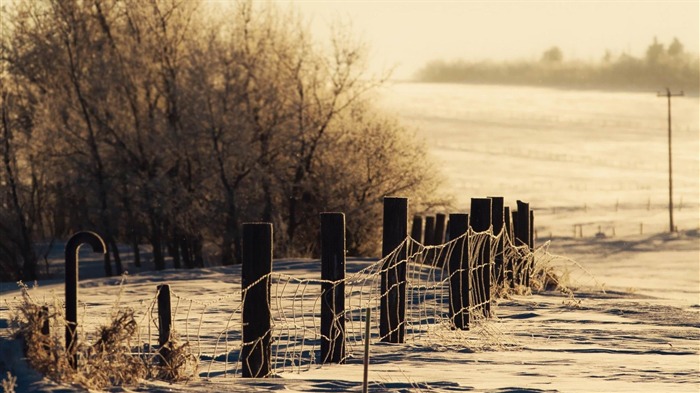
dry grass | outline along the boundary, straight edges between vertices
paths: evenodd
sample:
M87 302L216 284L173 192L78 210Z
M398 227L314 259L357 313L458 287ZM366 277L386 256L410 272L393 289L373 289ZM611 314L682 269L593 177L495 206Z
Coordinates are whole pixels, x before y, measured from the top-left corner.
M7 377L1 381L2 389L3 393L15 393L15 388L17 385L17 378L14 376L9 372L7 372Z
M28 288L21 283L22 301L12 310L12 327L15 338L23 340L27 360L30 366L52 380L59 383L76 384L88 389L104 389L112 386L135 385L144 378L156 378L172 382L189 380L196 374L197 360L190 350L189 343L170 342L165 355L139 353L132 344L138 332L138 326L133 309L116 307L107 323L97 329L95 342L91 344L79 333L75 353L78 358L77 368L73 368L69 361L72 354L65 349L64 334L66 323L62 310L55 301L53 305L40 305L30 296ZM50 327L50 334L46 335L41 331L47 322Z
M198 358L191 352L191 348L188 342L181 342L172 331L170 341L164 345L158 357L158 360L153 377L163 380L173 382L179 382L191 380L195 376L198 365Z

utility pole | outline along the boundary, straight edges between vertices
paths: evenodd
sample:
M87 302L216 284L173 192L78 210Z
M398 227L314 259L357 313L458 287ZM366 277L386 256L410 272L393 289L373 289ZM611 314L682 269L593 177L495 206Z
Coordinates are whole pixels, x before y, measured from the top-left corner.
M672 131L671 123L671 97L678 96L684 96L683 90L679 93L671 93L670 89L667 87L665 93L659 91L657 94L658 97L667 97L668 103L668 157L669 163L668 167L669 171L669 224L671 233L675 232L675 228L673 218L673 209L672 176L672 146L671 129Z

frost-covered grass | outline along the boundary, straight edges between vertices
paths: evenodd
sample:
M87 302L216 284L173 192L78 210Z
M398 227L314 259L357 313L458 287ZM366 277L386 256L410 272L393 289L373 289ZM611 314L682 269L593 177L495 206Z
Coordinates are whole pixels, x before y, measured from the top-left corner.
M186 381L194 377L197 360L189 350L189 344L172 340L166 344L169 350L165 352L153 351L150 347L140 348L138 339L139 327L135 310L131 307L123 307L119 305L120 292L116 297L110 310L100 323L93 322L79 328L73 348L66 348L64 332L67 324L62 302L52 293L50 297L51 301L46 301L46 292L41 301L32 295L42 293L19 282L19 295L6 305L11 318L9 326L11 337L20 342L28 365L53 382L73 385L88 389L104 389L113 386L132 386L147 378L175 382ZM7 386L17 382L8 378ZM85 313L88 307L84 301L83 306ZM71 363L74 358L77 365ZM9 339L5 333L4 339ZM91 334L85 333L93 330Z

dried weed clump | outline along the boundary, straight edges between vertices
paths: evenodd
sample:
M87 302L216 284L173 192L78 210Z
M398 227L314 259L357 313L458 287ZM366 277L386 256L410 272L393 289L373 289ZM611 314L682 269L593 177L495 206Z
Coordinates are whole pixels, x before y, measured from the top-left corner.
M190 350L189 343L169 343L166 357L158 354L138 352L138 346L131 345L138 333L138 324L134 315L134 310L129 308L115 308L107 324L98 328L95 337L94 343L89 345L79 332L77 346L72 354L65 349L64 334L66 323L62 310L58 305L40 305L30 296L28 288L20 282L22 297L20 304L13 309L12 324L14 338L23 340L26 358L30 366L55 382L79 385L88 389L104 389L112 386L135 385L143 378L156 378L172 382L190 380L196 374L197 360ZM77 354L77 367L73 367L68 359Z
M7 376L1 382L2 389L3 393L15 393L15 388L17 385L17 378L14 376L9 372L7 372Z
M53 380L60 382L66 382L69 375L72 370L62 341L57 334L45 334L47 329L54 320L54 331L58 326L57 320L65 320L60 316L51 314L51 308L47 306L40 306L32 299L26 286L20 283L22 296L21 304L13 310L12 321L13 335L17 338L23 340L25 353L30 366Z
M87 347L84 353L86 357L78 366L79 372L85 376L86 380L100 388L105 386L122 385L133 385L146 376L147 372L147 364L136 354L132 353L130 342L137 332L138 326L134 317L134 310L126 308L117 310L112 317L108 325L99 328L97 341L92 345Z
M157 358L158 360L155 369L155 375L151 376L162 380L173 382L181 382L191 380L196 373L198 365L198 359L192 352L189 342L181 342L173 332L169 341L161 348Z
M571 293L571 289L567 285L568 278L566 273L559 273L551 266L536 264L530 279L531 288L535 291L551 291L558 290L567 295Z

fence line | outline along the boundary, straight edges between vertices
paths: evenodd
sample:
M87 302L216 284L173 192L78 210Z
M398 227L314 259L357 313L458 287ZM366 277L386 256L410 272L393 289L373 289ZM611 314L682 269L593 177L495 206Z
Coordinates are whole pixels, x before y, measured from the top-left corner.
M373 263L352 263L347 273L344 258L344 216L340 213L322 214L323 257L320 278L300 277L272 270L272 225L265 223L244 224L243 264L240 288L212 299L192 298L180 293L174 284L159 284L153 297L137 301L148 306L139 310L137 346L134 351L145 357L159 356L164 359L175 342L189 342L201 364L201 376L236 375L247 377L262 377L289 371L297 372L328 362L342 363L360 358L365 337L365 313L370 310L370 339L374 342L409 342L420 345L451 345L459 348L484 338L469 329L475 326L485 326L494 314L492 296L516 288L529 288L536 258L556 258L534 247L532 235L532 214L527 204L518 201L518 211L513 213L514 225L510 223L511 211L495 198L473 200L472 214L452 214L442 220L447 228L447 240L435 245L426 244L430 239L422 234L422 226L415 224L409 237L407 231L408 207L406 198L387 198L385 217L384 257ZM493 233L493 216L504 219L498 233ZM425 238L424 242L414 239L413 235Z

